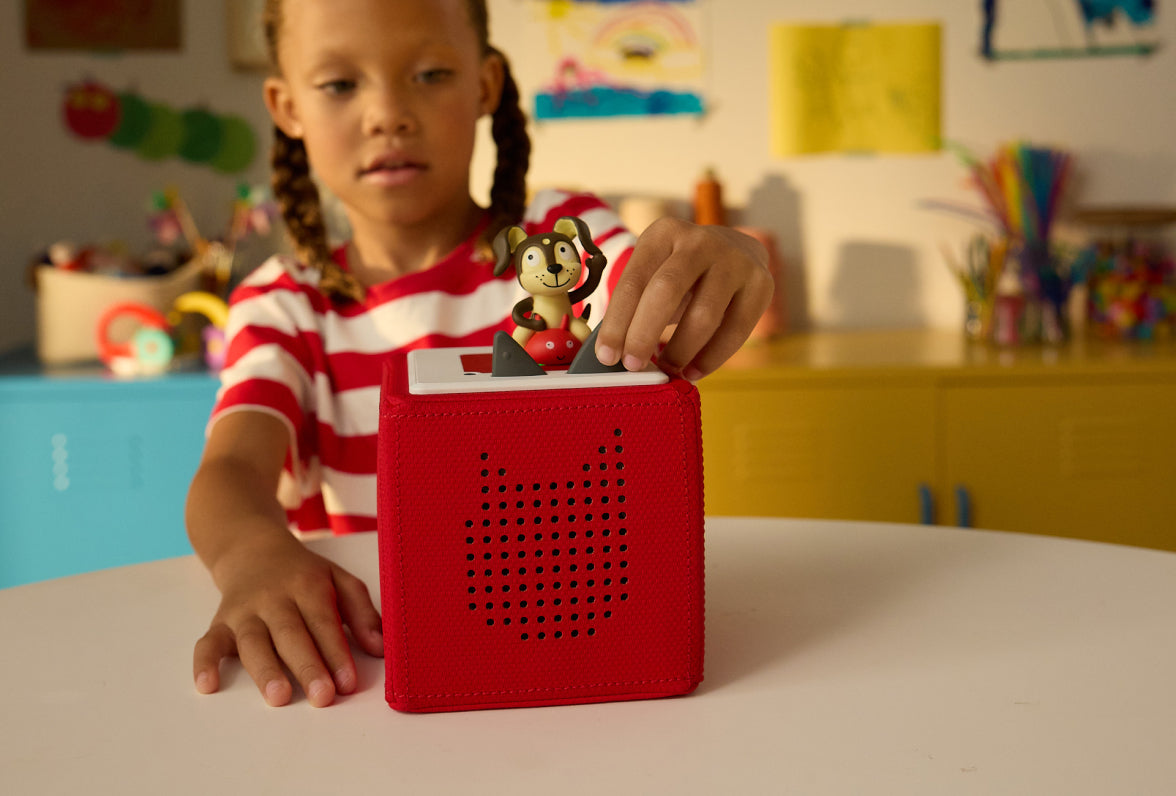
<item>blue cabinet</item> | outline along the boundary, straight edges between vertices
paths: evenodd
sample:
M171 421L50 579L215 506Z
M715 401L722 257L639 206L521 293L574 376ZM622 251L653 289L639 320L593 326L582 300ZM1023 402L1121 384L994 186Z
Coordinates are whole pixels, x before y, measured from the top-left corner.
M0 588L92 570L191 553L182 519L186 491L202 453L205 427L219 382L206 372L179 373L150 379L114 379L98 368L52 372L0 363Z

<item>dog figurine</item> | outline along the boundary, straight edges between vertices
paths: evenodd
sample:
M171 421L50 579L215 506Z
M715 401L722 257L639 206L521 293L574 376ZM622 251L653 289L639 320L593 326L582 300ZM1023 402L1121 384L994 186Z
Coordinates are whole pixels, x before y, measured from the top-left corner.
M513 264L519 284L530 294L514 306L511 314L516 327L511 337L542 368L567 368L591 332L587 322L591 308L587 304L581 316L575 315L574 306L595 291L601 280L606 258L593 241L586 223L577 217L568 216L558 219L552 231L528 236L521 227L513 226L500 231L492 244L496 258L494 274L500 276ZM585 267L588 272L583 284L576 288ZM583 263L577 242L589 256Z

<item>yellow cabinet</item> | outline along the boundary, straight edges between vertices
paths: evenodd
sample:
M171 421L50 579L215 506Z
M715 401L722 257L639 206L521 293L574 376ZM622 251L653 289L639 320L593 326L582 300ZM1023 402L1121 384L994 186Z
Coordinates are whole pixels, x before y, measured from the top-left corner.
M709 513L932 522L1075 537L1176 550L1176 465L1176 345L1074 343L1065 347L1006 350L971 345L951 332L913 331L800 335L741 351L722 370L701 382L707 509Z
M942 414L944 475L941 486L960 510L970 504L972 526L1074 537L1176 550L1176 383L1120 383L1122 376L1099 380L1058 379L1054 382L949 386L943 390Z
M762 384L708 388L703 397L703 423L707 511L712 514L795 516L918 522L926 491L935 479L935 439L929 417L934 413L934 391L926 387L846 381L773 381L766 378Z

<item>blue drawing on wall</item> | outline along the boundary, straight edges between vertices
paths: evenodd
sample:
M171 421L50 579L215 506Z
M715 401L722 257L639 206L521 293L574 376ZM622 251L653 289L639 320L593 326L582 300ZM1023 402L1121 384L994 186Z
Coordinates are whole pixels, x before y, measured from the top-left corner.
M1061 11L1051 5L1033 9L1038 17L1027 15L1028 3L1002 4L995 0L981 0L982 23L980 53L987 60L1013 60L1130 55L1149 55L1159 47L1157 41L1140 38L1136 31L1152 27L1155 19L1156 0L1074 0L1069 12ZM999 24L1033 28L1037 39L1030 44L1008 45L998 43L997 36ZM1107 33L1119 35L1110 38Z

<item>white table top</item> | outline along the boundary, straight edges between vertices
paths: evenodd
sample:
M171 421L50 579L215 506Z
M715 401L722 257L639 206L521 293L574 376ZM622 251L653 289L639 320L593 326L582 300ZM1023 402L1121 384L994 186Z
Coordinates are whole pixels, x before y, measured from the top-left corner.
M693 696L670 700L426 715L397 714L384 703L382 661L359 655L362 690L321 711L301 701L279 710L266 707L248 677L233 663L221 694L199 697L191 683L191 649L218 603L215 589L195 558L181 558L0 591L0 683L0 791L6 794L81 793L404 793L537 794L904 793L1168 794L1176 783L1176 554L1039 537L932 527L830 522L711 518L708 522L706 680ZM371 534L312 543L378 589L376 539Z

